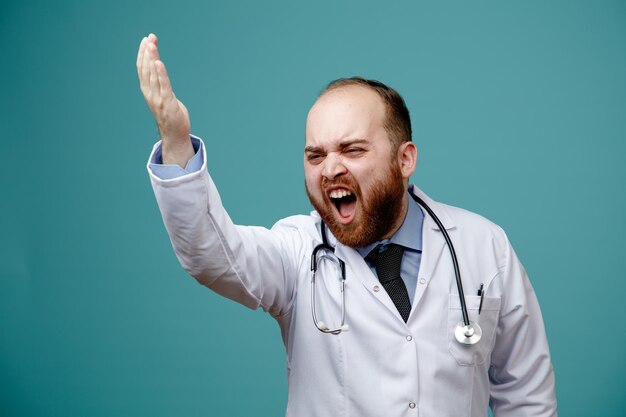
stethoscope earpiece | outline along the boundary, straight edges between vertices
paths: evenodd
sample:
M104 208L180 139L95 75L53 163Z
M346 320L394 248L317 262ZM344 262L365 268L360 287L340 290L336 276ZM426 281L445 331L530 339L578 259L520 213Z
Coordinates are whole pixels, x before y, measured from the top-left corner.
M316 326L321 332L325 333L338 334L342 332L346 332L350 330L349 326L345 324L342 325L336 329L331 329L322 321L318 321L320 322L316 322Z

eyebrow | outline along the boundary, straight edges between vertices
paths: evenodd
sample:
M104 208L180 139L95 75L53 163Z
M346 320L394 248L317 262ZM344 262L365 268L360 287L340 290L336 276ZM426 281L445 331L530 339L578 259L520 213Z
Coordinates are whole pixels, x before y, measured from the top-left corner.
M350 146L357 144L366 144L369 142L365 139L354 139L345 141L339 143L338 148L340 149L344 149ZM324 152L322 148L320 147L311 146L307 146L304 151L307 152L315 153L319 153Z

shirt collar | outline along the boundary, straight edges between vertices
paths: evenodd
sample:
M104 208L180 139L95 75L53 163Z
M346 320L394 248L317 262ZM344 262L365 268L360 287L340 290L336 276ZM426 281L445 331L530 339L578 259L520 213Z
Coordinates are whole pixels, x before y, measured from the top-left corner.
M422 210L414 199L409 196L407 213L401 226L391 238L375 242L365 247L355 248L364 258L368 253L378 245L392 243L400 245L412 250L418 251L422 252L422 228L424 217Z

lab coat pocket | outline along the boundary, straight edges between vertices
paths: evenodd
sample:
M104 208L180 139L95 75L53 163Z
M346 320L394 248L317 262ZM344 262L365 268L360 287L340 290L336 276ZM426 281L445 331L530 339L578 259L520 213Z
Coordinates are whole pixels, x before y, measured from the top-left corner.
M471 345L459 343L455 336L455 329L458 323L462 322L463 318L460 300L458 295L454 294L450 294L449 298L448 321L447 335L449 351L459 365L464 366L480 365L488 359L494 343L494 337L498 321L501 299L497 297L484 297L480 314L479 313L479 308L481 300L481 296L466 296L465 301L470 321L476 322L482 328L482 338L475 344Z

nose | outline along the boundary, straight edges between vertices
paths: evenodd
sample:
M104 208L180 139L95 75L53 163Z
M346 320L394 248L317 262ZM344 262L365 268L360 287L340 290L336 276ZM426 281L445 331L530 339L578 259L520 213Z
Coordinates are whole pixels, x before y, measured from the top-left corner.
M324 166L322 171L322 175L329 180L332 180L341 175L346 174L347 170L340 157L334 154L328 154L324 161Z

